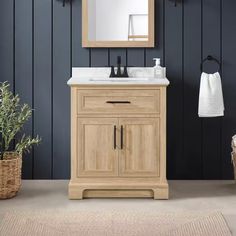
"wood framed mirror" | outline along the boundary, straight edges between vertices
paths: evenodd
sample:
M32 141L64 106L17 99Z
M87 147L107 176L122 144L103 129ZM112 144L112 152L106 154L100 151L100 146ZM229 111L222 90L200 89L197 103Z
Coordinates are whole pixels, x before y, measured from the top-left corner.
M155 43L155 34L154 30L155 20L155 0L82 0L82 46L87 48L106 47L154 47Z

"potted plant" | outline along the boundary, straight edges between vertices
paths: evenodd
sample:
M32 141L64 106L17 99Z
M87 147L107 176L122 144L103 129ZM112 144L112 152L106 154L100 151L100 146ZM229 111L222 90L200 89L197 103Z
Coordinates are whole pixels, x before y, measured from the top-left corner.
M26 121L28 121L32 114L31 108L26 104L21 105L19 96L13 94L10 90L10 86L8 82L0 83L0 199L5 199L14 197L20 189L21 183L22 156L23 152L29 152L32 145L37 144L41 141L39 137L32 138L24 134L19 137L19 132L21 132Z

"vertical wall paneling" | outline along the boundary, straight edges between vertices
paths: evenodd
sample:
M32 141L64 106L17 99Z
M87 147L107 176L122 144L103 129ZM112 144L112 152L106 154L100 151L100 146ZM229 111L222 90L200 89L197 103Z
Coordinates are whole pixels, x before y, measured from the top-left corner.
M202 121L202 142L203 178L206 179L217 179L221 178L221 118L203 118ZM204 0L202 8L202 55L204 59L207 55L211 55L215 57L219 60L221 60L221 4L221 0ZM211 73L218 71L218 66L215 62L204 63L204 71Z
M236 43L235 45L236 39L236 16L235 12L236 6L236 1L232 0L222 0L222 12L223 16L222 23L223 30L222 35L222 49L223 62L222 79L224 96L225 104L225 115L222 122L222 177L225 179L231 179L233 174L230 154L231 150L230 144L231 142L231 138L236 132L236 105L235 100L236 96L235 89L235 85L236 81L235 77L236 59L235 61Z
M40 145L34 148L34 178L39 179L50 179L52 172L52 158L47 158L52 156L52 0L34 0L34 109L35 107L34 116L34 133L39 135L42 139L42 141Z
M146 49L146 66L154 66L154 63L153 58L161 58L161 65L164 66L164 22L164 8L165 0L156 0L155 3L155 44L155 48L150 48Z
M70 162L70 93L69 88L67 85L67 81L71 74L71 49L70 45L71 41L71 30L70 26L71 20L70 16L71 10L69 2L63 8L61 1L53 1L53 178L69 178Z
M127 65L130 66L134 66L136 67L139 66L137 67L141 66L139 67L145 66L146 59L145 57L145 53L146 49L138 48L129 48L127 51Z
M92 49L91 50L91 66L96 67L105 67L109 65L109 51L108 49L98 48L94 48Z
M78 67L89 66L90 56L90 49L83 48L81 47L82 43L82 33L81 35L82 29L82 1L72 1L72 9L71 13L72 23L72 66L74 67Z
M13 85L14 63L14 0L9 0L1 2L0 13L0 30L1 34L0 41L0 80L1 82L5 81L9 81L11 85Z
M236 132L235 77L236 27L235 0L181 0L175 8L173 1L161 0L155 0L155 15L156 43L155 48L99 48L87 49L81 47L82 35L82 0L67 1L64 8L60 0L7 0L2 3L0 9L0 81L8 80L11 84L12 89L21 95L22 102L28 102L34 109L33 119L27 123L25 132L31 134L39 134L42 138L42 144L37 146L29 156L24 158L23 177L40 179L57 178L65 179L70 177L70 89L66 83L71 74L71 67L82 67L93 66L97 67L115 65L117 56L122 56L122 65L135 66L153 66L153 57L160 57L163 65L167 67L167 76L171 83L168 89L167 110L167 163L169 179L231 179L233 175L230 153L231 138ZM213 118L205 119L198 117L198 102L200 79L200 61L209 54L222 61L222 80L225 103L225 116L221 118ZM213 72L217 69L215 63L206 63L203 69L207 72Z
M15 1L15 92L19 95L21 99L21 103L25 103L29 104L34 109L33 98L32 100L33 92L32 88L33 80L33 33L32 28L33 20L33 1L22 0L20 1ZM33 178L33 163L34 153L32 149L31 153L23 155L23 178ZM27 135L32 135L32 117L25 125L23 132ZM21 133L17 138L21 138ZM34 110L33 115L34 117Z
M172 179L175 178L183 178L183 174L186 167L187 168L186 164L183 159L183 89L182 56L182 34L183 30L182 25L183 21L182 17L183 9L183 5L178 3L178 7L174 7L173 2L165 1L165 49L165 64L167 68L167 76L172 84L168 87L167 108L167 160L168 178Z
M201 130L201 122L198 116L198 101L200 78L200 68L199 70L201 59L201 1L197 0L190 0L185 2L184 7L184 33L183 44L184 46L183 51L184 59L183 57L184 77L184 92L183 90L184 97L184 113L183 111L184 119L183 117L184 125L184 151L183 160L185 164L184 172L186 173L185 179L188 176L189 179L202 179L202 164L201 139L202 135Z

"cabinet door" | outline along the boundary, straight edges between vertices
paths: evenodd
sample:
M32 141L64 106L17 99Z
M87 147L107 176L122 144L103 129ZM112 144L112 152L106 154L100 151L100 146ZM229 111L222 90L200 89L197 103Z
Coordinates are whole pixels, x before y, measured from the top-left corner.
M129 118L125 119L119 119L120 134L121 140L121 150L119 154L120 158L119 168L120 176L147 177L155 177L159 176L159 168L160 146L160 132L159 128L160 124L159 118ZM122 146L122 141L123 143L123 149ZM123 135L123 140L121 139Z
M78 161L77 165L78 169L78 176L98 176L102 177L111 176L118 176L118 151L115 147L116 129L119 120L111 118L78 118L78 133L77 137L78 147L77 154L78 152Z

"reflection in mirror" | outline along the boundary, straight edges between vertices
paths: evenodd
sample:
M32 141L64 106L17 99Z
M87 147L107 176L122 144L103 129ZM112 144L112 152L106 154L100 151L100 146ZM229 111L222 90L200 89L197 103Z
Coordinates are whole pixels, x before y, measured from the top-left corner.
M88 36L90 41L113 41L144 40L148 40L148 0L88 0L88 23L89 27Z
M123 46L132 47L132 42L134 47L136 46L145 47L145 46L150 47L154 46L154 0L83 0L83 46L121 47Z
M129 14L129 22L128 39L130 41L142 40L147 41L148 39L148 14L143 14L139 13L141 14Z

